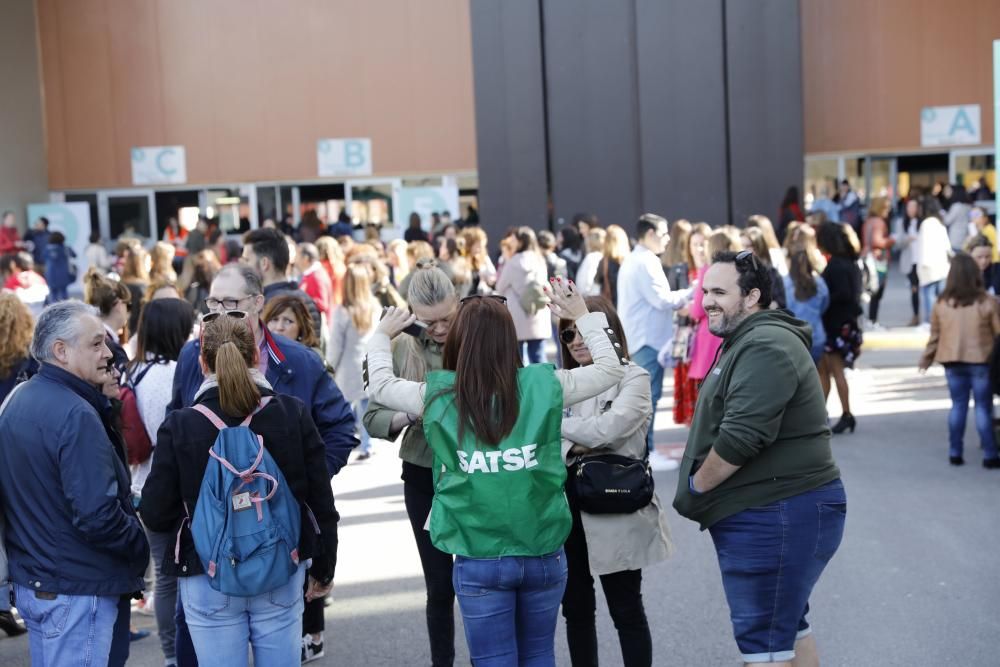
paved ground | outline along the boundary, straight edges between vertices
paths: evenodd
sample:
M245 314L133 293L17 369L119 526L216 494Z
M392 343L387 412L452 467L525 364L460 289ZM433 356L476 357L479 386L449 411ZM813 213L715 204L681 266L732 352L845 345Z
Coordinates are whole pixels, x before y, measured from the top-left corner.
M1000 577L995 566L1000 549L1000 472L981 469L970 415L965 468L947 465L946 414L949 405L940 368L921 378L914 371L920 337L903 330L872 337L903 340L863 354L859 368L850 379L858 432L834 438L834 449L849 495L848 522L844 542L814 593L812 618L825 666L870 667L925 665L987 666L1000 664L997 617L1000 613ZM342 518L340 562L333 604L327 610L327 658L314 664L384 666L430 664L423 618L423 584L398 480L399 463L392 445L386 442L369 462L350 465L333 484ZM654 639L654 665L738 665L738 654L729 634L728 616L710 538L670 510L676 556L644 572L645 601ZM614 629L599 597L600 658L603 665L621 664ZM670 394L662 402L658 442L665 451L684 442L685 431L669 424ZM28 665L26 639L0 639L0 666ZM134 645L131 666L161 666L155 636ZM656 474L657 489L668 505L677 481L675 472ZM888 324L906 321L904 296L892 290ZM561 625L556 642L559 665L569 664ZM467 664L467 654L459 628L459 664ZM152 628L151 620L140 616L139 625ZM829 412L839 414L835 399Z

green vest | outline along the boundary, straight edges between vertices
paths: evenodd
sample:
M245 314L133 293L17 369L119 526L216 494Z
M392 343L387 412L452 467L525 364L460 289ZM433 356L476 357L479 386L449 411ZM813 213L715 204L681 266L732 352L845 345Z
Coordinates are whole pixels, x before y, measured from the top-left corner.
M423 419L425 436L434 456L433 468L435 491L430 518L430 533L433 544L444 552L472 558L493 558L501 556L539 556L551 553L562 547L570 531L572 520L565 494L566 468L561 453L562 388L550 364L539 364L520 369L517 374L520 411L513 431L495 447L479 444L471 428L466 428L462 441L458 442L458 412L452 391L455 374L451 371L435 371L428 374Z

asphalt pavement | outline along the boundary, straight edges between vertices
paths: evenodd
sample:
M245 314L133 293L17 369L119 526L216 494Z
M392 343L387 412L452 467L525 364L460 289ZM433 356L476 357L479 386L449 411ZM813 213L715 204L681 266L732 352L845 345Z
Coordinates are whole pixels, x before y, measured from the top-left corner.
M1000 578L996 565L1000 548L1000 472L982 469L970 410L966 441L966 466L948 466L946 421L949 402L941 369L919 376L914 368L925 333L894 327L874 334L850 380L857 432L834 437L833 448L848 493L848 519L843 543L813 593L811 618L824 666L865 667L929 665L994 666L1000 664ZM326 657L312 664L368 667L430 664L423 613L424 586L404 505L395 445L379 441L371 460L350 464L333 482L341 517L339 562L332 606L327 607ZM711 538L670 509L674 557L644 571L644 599L654 638L654 665L705 666L739 665ZM678 456L687 432L669 422L671 395L668 390L660 406L656 443L663 452ZM598 625L601 665L621 665L617 636L598 591ZM886 298L886 318L889 325L904 323L910 314L897 276ZM163 665L155 635L134 644L130 665L149 667ZM28 665L26 638L0 639L0 666ZM668 507L678 480L676 471L655 474L659 496ZM558 664L569 665L562 621L555 638ZM457 664L469 664L458 611ZM135 625L156 630L151 617L137 616ZM836 400L831 399L830 414L840 415Z

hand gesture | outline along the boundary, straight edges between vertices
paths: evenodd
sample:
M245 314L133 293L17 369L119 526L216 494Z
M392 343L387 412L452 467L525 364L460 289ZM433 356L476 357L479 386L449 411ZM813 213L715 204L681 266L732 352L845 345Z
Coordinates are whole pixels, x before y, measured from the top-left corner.
M308 578L308 587L305 594L306 602L325 597L333 588L333 582L331 579L330 583L324 586L310 575Z
M391 340L409 326L416 320L416 316L411 313L406 309L389 306L385 311L376 329L376 333L382 333L388 336Z
M572 281L561 277L550 278L550 285L545 287L544 291L550 300L549 307L558 318L574 321L589 313L583 298Z

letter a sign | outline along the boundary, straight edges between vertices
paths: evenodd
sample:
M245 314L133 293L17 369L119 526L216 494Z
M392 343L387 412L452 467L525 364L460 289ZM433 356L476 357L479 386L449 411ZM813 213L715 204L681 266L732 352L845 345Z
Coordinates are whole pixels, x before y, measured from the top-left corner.
M921 111L921 145L925 147L960 145L977 145L981 143L981 117L979 105L960 105L962 106L926 107Z
M355 176L368 176L372 174L372 151L370 138L341 138L339 139L320 139L317 143L317 153L318 175L322 177Z

